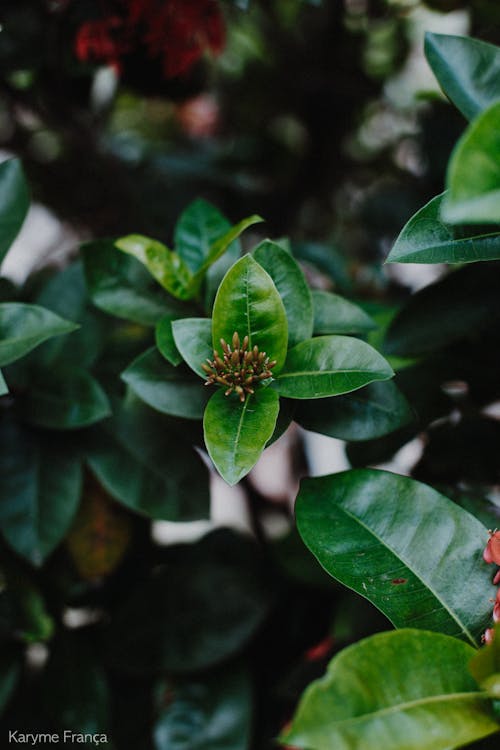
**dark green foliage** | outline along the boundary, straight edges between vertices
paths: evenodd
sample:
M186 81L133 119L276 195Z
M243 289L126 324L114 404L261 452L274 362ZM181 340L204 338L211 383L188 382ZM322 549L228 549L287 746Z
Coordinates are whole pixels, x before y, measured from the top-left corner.
M0 144L6 153L21 154L37 200L72 222L86 240L60 268L37 267L21 285L0 278L0 731L105 733L112 750L271 750L276 741L306 750L447 750L462 747L490 750L498 745L499 653L497 565L499 423L500 95L495 29L500 13L485 0L427 0L426 5L445 12L466 7L478 40L428 33L426 57L449 103L435 92L422 92L427 104L413 106L403 64L413 59L414 16L405 2L329 3L316 0L225 1L227 50L216 62L208 58L219 26L219 0L155 4L155 34L172 49L169 26L182 13L191 44L208 44L187 73L173 76L149 51L147 3L132 5L146 14L128 38L116 81L102 63L102 48L114 55L130 5L106 0L60 3L6 0L0 12ZM0 260L6 256L28 212L29 192L17 158L0 163ZM351 470L309 478L323 459L341 464L340 444L307 435L310 431L343 441ZM412 263L450 264L413 294L405 284L422 286ZM234 522L246 531L215 527Z

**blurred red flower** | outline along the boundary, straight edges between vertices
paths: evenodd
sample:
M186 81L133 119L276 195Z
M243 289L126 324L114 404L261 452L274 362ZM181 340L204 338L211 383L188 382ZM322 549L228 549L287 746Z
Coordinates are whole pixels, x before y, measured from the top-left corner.
M225 41L225 28L222 14L216 0L115 0L102 3L104 10L102 18L85 22L78 29L75 41L75 54L80 61L111 65L120 72L125 57L141 48L149 59L159 60L164 78L174 78L186 74L207 50L216 55L222 51Z

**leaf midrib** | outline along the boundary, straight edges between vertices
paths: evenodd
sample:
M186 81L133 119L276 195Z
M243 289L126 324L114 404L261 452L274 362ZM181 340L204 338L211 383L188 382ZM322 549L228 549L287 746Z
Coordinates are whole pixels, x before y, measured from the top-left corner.
M420 253L434 249L442 249L448 247L449 245L458 246L469 244L469 243L473 245L478 242L482 243L487 240L491 241L497 239L500 243L500 232L493 232L488 234L472 235L471 237L459 238L451 238L445 241L438 242L434 242L427 244L422 244L417 246L413 245L411 251L396 253L393 257L404 257L415 254ZM391 251L388 257L392 255Z
M362 374L366 373L375 374L385 374L383 370L375 370L368 368L358 368L354 369L347 369L325 370L317 370L297 371L281 373L277 376L277 380L294 377L326 375L330 375L354 373L358 373Z
M455 693L443 694L421 698L391 706L358 716L339 720L334 722L334 727L341 727L370 721L374 719L409 710L414 708L441 702L447 702L451 700L469 700L488 699L488 694L482 691L472 692L468 691Z
M422 582L444 609L457 624L462 632L467 636L473 646L476 648L477 644L475 639L468 629L458 618L453 612L441 599L435 591L411 566L405 559L403 555L393 549L372 529L368 526L357 516L350 512L343 506L339 504L338 506L347 516L355 521L378 541L378 542L399 559L412 574L416 576L418 580Z
M237 468L236 457L238 451L241 434L245 416L247 410L252 396L248 394L242 408L237 430L234 443L234 449L232 453L232 464L233 470Z

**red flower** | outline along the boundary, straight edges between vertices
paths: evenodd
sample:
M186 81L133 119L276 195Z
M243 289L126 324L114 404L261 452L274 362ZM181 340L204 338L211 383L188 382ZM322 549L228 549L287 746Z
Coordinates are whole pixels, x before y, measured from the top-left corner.
M80 60L113 65L119 69L124 57L138 49L143 49L147 57L158 61L166 78L185 75L207 50L216 55L222 51L225 41L225 32L222 14L215 0L119 0L113 4L108 0L107 6L109 13L99 20L89 21L79 28L75 42L75 53Z
M490 538L483 553L484 560L488 563L494 563L500 566L500 531L489 532Z
M305 655L307 661L317 661L323 659L328 656L331 652L333 648L334 644L333 638L331 636L327 636L327 637L313 647L308 650Z
M75 51L78 59L84 62L97 62L120 68L120 58L129 51L129 46L123 34L123 20L116 16L111 16L101 20L89 21L83 24L78 30L75 42Z
M487 645L492 643L494 638L494 629L492 628L488 628L485 632L482 639Z

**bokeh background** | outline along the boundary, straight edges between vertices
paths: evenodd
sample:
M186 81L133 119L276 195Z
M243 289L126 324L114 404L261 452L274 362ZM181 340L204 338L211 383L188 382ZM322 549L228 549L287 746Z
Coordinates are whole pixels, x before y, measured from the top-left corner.
M495 0L73 0L2 0L0 11L0 147L2 158L21 157L34 198L28 219L1 272L14 284L35 283L49 270L77 257L81 241L140 232L170 243L175 220L189 202L200 196L216 204L232 222L257 212L267 222L246 234L248 247L264 237L287 238L313 286L338 292L363 305L378 321L388 320L399 303L443 272L440 267L383 266L384 259L405 221L430 198L442 191L447 160L466 122L442 95L423 55L424 31L471 35L500 44L500 4ZM207 531L221 527L203 549L232 529L272 543L266 554L276 559L287 582L280 587L273 615L250 652L256 677L251 688L239 668L226 667L224 679L210 673L193 682L181 682L176 721L192 723L195 738L196 712L181 709L223 683L222 705L235 722L235 735L256 750L268 749L290 715L300 690L321 671L335 644L343 645L388 625L368 604L337 589L299 548L292 529L292 501L301 475L333 472L357 463L370 463L431 478L434 467L421 460L425 445L421 436L382 447L363 446L347 455L342 442L294 428L266 453L243 486L232 490L213 475L211 520L184 524L155 522L152 533L155 543L164 547L201 538ZM170 712L162 724L162 711L171 705L172 684L110 674L113 738L116 748L195 749L197 744L173 745ZM68 700L58 692L55 674L70 657L62 649L47 681L55 699L44 705L36 676L25 685L4 725L41 727L48 712L66 711L61 726L93 713L93 706L105 703L97 687ZM76 594L63 622L75 637L99 620L100 589ZM34 676L44 669L48 652L42 638L34 638L28 653ZM119 597L131 575L131 563L112 596ZM73 676L87 658L83 641Z

